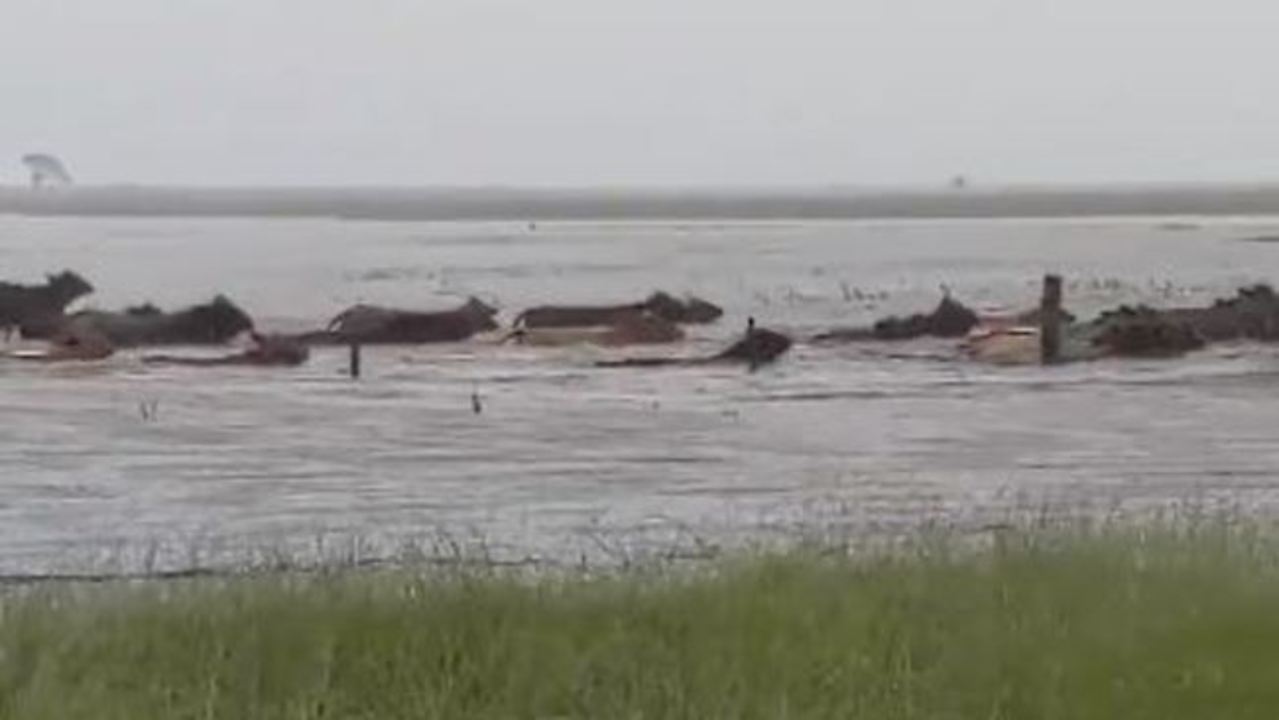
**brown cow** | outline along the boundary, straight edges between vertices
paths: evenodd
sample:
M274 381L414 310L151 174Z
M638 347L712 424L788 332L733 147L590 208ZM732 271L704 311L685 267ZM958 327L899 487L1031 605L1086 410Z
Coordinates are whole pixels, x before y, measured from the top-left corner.
M414 344L464 341L481 332L498 329L494 318L498 310L473 297L457 308L446 311L424 312L361 304L349 308L335 317L324 331L299 335L296 339L307 344Z
M59 328L66 309L72 302L93 292L93 286L82 277L73 271L66 270L56 275L48 275L45 285L22 285L0 281L0 324L7 338L14 329L19 329L23 337L40 339L51 337Z
M657 292L642 302L617 305L589 306L538 306L524 311L516 317L514 323L518 327L537 328L592 327L615 325L619 316L648 313L673 323L682 324L704 324L713 322L723 315L722 309L708 301L692 296L680 300L664 292Z
M905 317L887 317L879 320L869 327L842 328L819 334L812 339L816 342L840 342L908 340L923 337L957 338L962 337L979 324L980 320L976 313L947 294L933 311L927 314L919 313Z
M221 345L254 328L254 324L249 315L226 297L219 295L209 302L172 312L165 312L149 304L131 308L122 312L84 311L70 315L66 324L76 327L89 327L101 333L118 347L130 347L156 345Z

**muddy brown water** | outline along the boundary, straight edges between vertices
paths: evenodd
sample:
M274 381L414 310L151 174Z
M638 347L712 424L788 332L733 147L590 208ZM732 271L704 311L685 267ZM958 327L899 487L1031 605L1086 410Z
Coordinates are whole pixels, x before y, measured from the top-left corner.
M0 361L0 573L176 567L242 558L263 547L302 554L358 537L366 553L392 552L404 542L482 547L497 557L577 560L709 542L734 544L807 532L878 532L940 521L973 528L1028 508L1141 508L1183 503L1267 511L1279 498L1279 347L1222 346L1178 361L1105 362L1051 369L979 367L952 359L949 342L830 348L801 345L777 366L752 374L731 368L597 369L591 363L617 351L499 347L489 344L365 349L363 379L350 381L341 349L321 349L300 369L156 368L125 352L104 363L52 366ZM471 292L502 305L504 320L531 303L627 300L657 288L695 292L727 306L724 321L701 329L681 352L709 352L741 329L747 317L799 334L932 306L942 285L978 307L1021 308L1034 303L1043 271L1065 274L1067 305L1084 314L1118 302L1201 303L1250 281L1279 280L1279 246L1239 240L1279 233L1279 221L1269 218L796 222L453 223L389 223L307 219L94 219L1 217L0 264L5 278L29 280L65 266L79 270L100 287L89 303L108 308L145 301L180 306L225 291L271 328L308 328L356 300L417 307L448 307Z

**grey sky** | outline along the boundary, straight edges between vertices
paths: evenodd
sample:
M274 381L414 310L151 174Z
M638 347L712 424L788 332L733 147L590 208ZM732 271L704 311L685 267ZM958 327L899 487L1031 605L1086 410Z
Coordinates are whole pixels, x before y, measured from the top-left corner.
M0 181L21 179L20 154L37 151L59 152L84 182L234 184L717 184L938 183L957 171L993 181L1279 180L1279 6L1264 0L627 0L6 0L0 10Z

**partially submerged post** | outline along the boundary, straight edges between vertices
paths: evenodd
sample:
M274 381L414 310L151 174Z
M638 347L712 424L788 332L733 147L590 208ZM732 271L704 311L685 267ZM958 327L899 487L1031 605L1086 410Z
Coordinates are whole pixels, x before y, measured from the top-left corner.
M746 334L746 342L749 355L749 366L750 372L755 372L759 366L759 361L754 337L756 325L755 318L752 316L748 318Z
M350 344L349 371L350 377L357 380L361 374L361 346L357 341Z
M1062 287L1062 279L1059 275L1049 274L1044 277L1040 308L1040 341L1041 363L1046 365L1060 362L1061 358Z

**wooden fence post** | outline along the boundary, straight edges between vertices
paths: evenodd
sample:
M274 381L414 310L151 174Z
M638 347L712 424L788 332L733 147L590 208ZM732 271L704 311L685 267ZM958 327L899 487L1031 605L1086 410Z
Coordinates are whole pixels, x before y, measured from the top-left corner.
M1061 362L1062 281L1060 275L1050 274L1044 277L1040 308L1040 341L1041 363L1046 365Z

